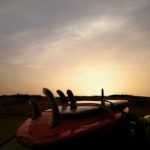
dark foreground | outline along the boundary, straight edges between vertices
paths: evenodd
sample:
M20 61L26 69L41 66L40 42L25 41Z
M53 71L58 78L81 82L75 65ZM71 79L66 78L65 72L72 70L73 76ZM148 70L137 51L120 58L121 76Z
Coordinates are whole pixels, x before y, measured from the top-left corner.
M147 141L145 135L143 131L143 128L139 122L136 121L138 121L136 117L131 115L129 120L129 118L128 118L119 123L114 129L108 132L98 131L87 136L87 135L80 137L82 138L75 139L66 143L54 145L50 147L44 147L28 148L23 146L18 143L14 135L14 137L13 137L5 143L4 144L0 149L1 150L48 150L56 150L63 149L67 150L74 149L79 149L83 148L87 150L87 149L92 150L92 149L111 150L119 150L136 149L149 150L150 148L150 146ZM131 121L130 119L132 119L132 123Z
M130 149L135 148L133 149L149 150L150 146L147 141L145 137L145 134L142 128L138 125L136 129L136 131L140 130L140 134L130 127L135 126L134 122L131 122L134 124L128 124L128 121L124 121L126 122L123 122L114 129L113 128L112 133L105 133L103 134L98 132L94 133L87 137L87 136L74 140L74 142L70 142L62 145L56 145L52 147L44 148L34 148L38 150L41 149L66 149L64 150L71 149L79 149L84 148L92 150L92 149L111 150L115 149L116 150ZM19 144L16 140L15 136L6 142L3 141L5 141L14 134L22 122L31 115L31 111L30 107L28 103L28 97L1 97L0 100L0 150L31 150L31 148L26 148ZM149 99L138 97L134 97L129 99L129 105L130 113L134 114L139 117L149 114L150 114L150 97ZM42 97L39 97L35 98L43 110L49 108L49 102ZM120 100L123 97L119 97Z

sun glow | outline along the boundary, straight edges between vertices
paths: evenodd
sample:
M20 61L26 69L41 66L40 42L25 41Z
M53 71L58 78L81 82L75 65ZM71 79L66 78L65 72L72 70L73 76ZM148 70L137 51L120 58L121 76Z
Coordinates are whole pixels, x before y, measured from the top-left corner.
M112 66L108 64L104 66L95 66L95 67L88 65L83 65L72 71L64 74L61 74L61 79L58 74L58 76L55 85L57 85L56 87L61 89L65 92L68 88L72 90L75 94L76 95L100 95L101 93L101 88L104 88L105 92L105 95L116 94L131 94L135 95L140 88L141 90L141 96L142 94L142 87L138 87L141 81L140 77L142 76L140 74L138 78L131 70L125 68L121 68L121 66L112 67Z
M79 70L76 74L72 75L68 80L68 82L71 86L72 89L75 90L76 93L82 95L100 95L100 92L101 88L107 89L105 94L109 94L114 92L116 88L116 86L118 82L119 74L112 70L109 70L97 68L91 68L85 67L83 70L83 68Z

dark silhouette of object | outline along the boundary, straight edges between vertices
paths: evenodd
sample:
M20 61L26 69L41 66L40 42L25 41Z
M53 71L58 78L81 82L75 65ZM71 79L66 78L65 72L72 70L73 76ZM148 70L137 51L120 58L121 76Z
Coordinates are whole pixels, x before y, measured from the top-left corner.
M43 92L46 97L50 100L52 107L52 127L53 127L57 126L60 122L60 116L59 109L57 103L53 94L49 89L45 88L43 88Z
M29 102L30 105L31 103L33 112L32 118L35 119L39 118L41 116L41 112L39 107L35 101L36 100L30 99Z
M104 90L102 87L101 92L101 105L103 105L104 107L105 103Z
M68 100L64 93L60 90L57 90L57 92L60 97L61 103L66 104L68 103Z
M115 108L115 105L113 104L114 103L108 100L107 99L105 95L104 97L104 89L102 87L101 92L101 105L105 106L105 102L106 102L110 103L111 107L110 105L111 108Z
M139 117L140 127L141 131L140 134L141 132L140 136L143 137L141 139L142 143L145 147L149 147L150 149L150 115L144 115L146 116Z
M60 90L57 90L58 95L60 96L60 100L63 105L62 106L62 111L65 111L67 108L68 100L64 93Z
M72 91L68 89L67 92L68 98L71 104L71 110L76 110L77 109L75 96L74 95Z

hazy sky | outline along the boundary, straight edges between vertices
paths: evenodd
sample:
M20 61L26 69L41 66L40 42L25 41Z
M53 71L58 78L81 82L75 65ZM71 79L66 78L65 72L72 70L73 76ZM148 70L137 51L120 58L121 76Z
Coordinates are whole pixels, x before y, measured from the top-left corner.
M21 93L26 94L42 94L42 88L46 87L52 90L55 95L58 88L65 92L68 89L72 89L75 95L99 95L102 87L106 90L106 95L113 94L129 94L150 96L150 0L0 0L0 95Z

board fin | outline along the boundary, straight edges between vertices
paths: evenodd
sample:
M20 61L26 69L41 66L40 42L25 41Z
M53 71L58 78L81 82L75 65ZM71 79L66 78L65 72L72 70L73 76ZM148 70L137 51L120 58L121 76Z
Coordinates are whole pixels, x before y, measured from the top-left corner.
M43 88L43 92L46 97L50 100L52 108L52 127L53 127L57 126L60 122L60 115L58 106L55 98L53 94L49 89L45 88Z
M35 101L34 99L30 99L29 102L29 104L31 104L33 112L32 118L35 119L39 118L41 116L41 112L39 107Z
M69 89L67 91L68 98L71 104L71 110L76 110L77 109L75 96L74 96L73 92Z
M64 93L60 90L57 90L57 92L60 97L61 103L63 104L67 104L68 102L68 100Z
M104 89L102 87L101 92L101 105L105 105L105 100L104 93Z
M67 109L67 105L65 104L68 104L68 99L65 95L61 90L57 90L56 92L57 92L60 98L60 99L62 106L62 111L65 111Z

